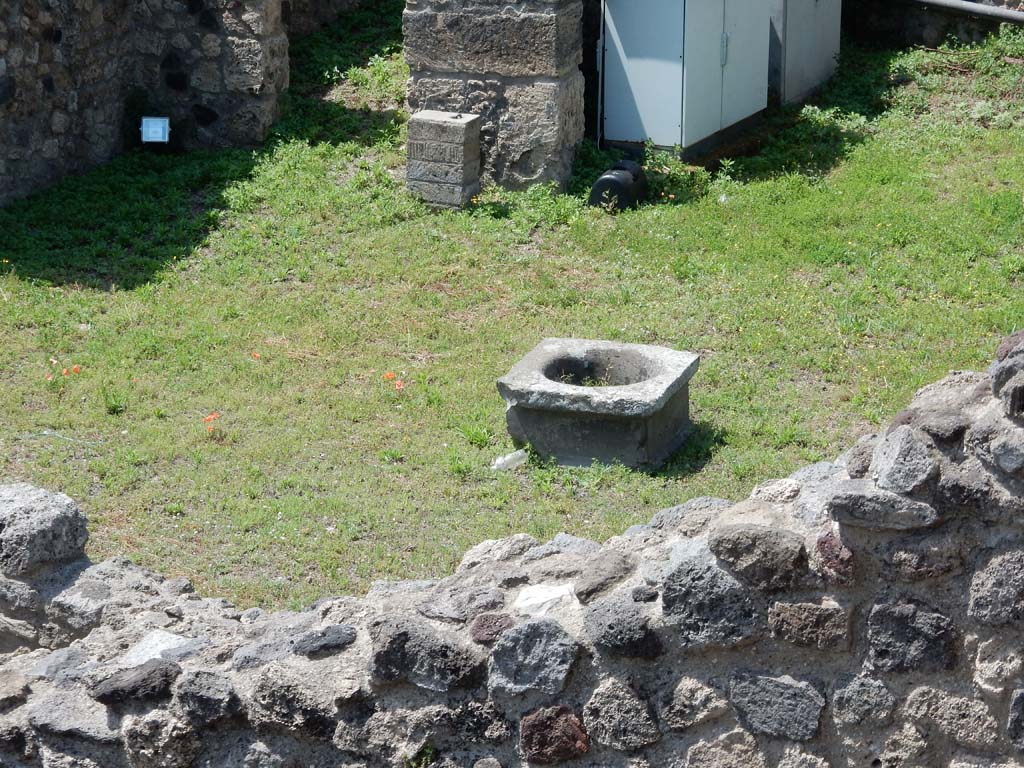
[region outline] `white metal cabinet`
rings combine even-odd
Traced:
[[[650,140],[661,146],[689,147],[764,109],[767,103],[770,16],[771,8],[764,0],[604,0],[602,60],[602,137],[608,141],[636,143]]]
[[[605,7],[604,26],[604,59],[603,80],[605,93],[611,95],[612,108],[605,111],[604,129],[606,134],[624,142],[643,142],[651,138],[658,144],[671,146],[679,142],[681,116],[683,111],[683,86],[682,82],[684,3],[677,0],[608,0]],[[637,5],[643,5],[644,13],[636,12]]]
[[[730,126],[766,108],[768,95],[768,71],[770,32],[770,8],[764,0],[725,0],[724,19],[725,65],[722,70],[724,74],[723,90],[722,128]]]
[[[802,101],[815,91],[834,74],[840,47],[842,0],[775,0],[772,16],[771,84],[784,104]]]
[[[685,43],[683,89],[684,104],[682,117],[683,129],[680,137],[671,146],[677,143],[686,148],[722,129],[722,94],[724,74],[721,62],[724,30],[724,0],[687,0],[686,7],[684,35]]]

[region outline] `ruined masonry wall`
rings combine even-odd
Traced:
[[[94,564],[83,558],[86,519],[72,499],[24,485],[0,486],[0,764],[7,768],[337,768],[341,766],[421,766],[490,768],[555,764],[639,768],[1009,768],[1024,767],[1024,331],[1006,340],[988,374],[958,372],[922,390],[883,433],[864,438],[842,456],[757,487],[745,502],[695,498],[601,544],[562,534],[543,544],[524,534],[482,543],[467,552],[454,575],[435,581],[377,582],[365,597],[328,598],[301,612],[240,611],[225,601],[199,597],[184,579],[168,580],[118,559]]]
[[[405,53],[412,72],[408,96],[410,108],[473,113],[482,116],[483,176],[513,189],[541,181],[565,182],[570,176],[575,148],[584,136],[584,78],[580,68],[582,60],[582,0],[529,0],[515,4],[486,0],[408,0],[404,18]]]
[[[249,145],[261,142],[278,114],[278,96],[288,87],[288,33],[281,0],[4,0],[0,5],[0,206],[49,185],[68,174],[94,167],[139,142],[139,118],[145,114],[171,117],[172,144],[179,148]],[[340,12],[355,5],[355,0],[295,0],[287,5],[297,34],[306,34],[335,19]]]
[[[127,32],[131,5],[129,0],[101,2],[94,0],[4,0],[0,5],[0,204],[59,179],[64,174],[90,167],[109,159],[117,149],[120,138],[122,70],[120,64],[128,48]]]

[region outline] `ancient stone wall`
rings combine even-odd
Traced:
[[[172,139],[181,147],[244,145],[261,141],[278,114],[277,100],[288,84],[288,43],[279,0],[146,0],[137,4],[131,37],[132,57],[125,65],[125,87],[129,96],[137,94],[137,101],[131,98],[130,129],[135,130],[141,112],[171,117]]]
[[[71,172],[93,166],[112,157],[120,147],[123,109],[121,64],[130,48],[129,35],[132,4],[129,0],[52,0],[4,0],[0,5],[0,205],[21,194],[46,185]]]
[[[72,499],[23,485],[0,486],[0,764],[6,767],[145,768],[336,768],[340,766],[435,766],[487,768],[565,763],[624,768],[1019,768],[1024,765],[1024,332],[1006,341],[988,374],[958,372],[922,390],[883,433],[864,438],[839,458],[760,485],[741,503],[701,497],[662,512],[602,544],[562,534],[543,544],[524,534],[482,543],[466,553],[455,574],[441,580],[377,583],[364,598],[330,598],[299,612],[268,613],[198,596],[185,580],[164,578],[117,559],[95,565],[82,557],[86,520]]]
[[[405,52],[412,71],[408,100],[412,110],[428,109],[479,114],[483,119],[482,138],[484,176],[509,187],[523,187],[544,180],[563,182],[570,176],[574,151],[584,134],[584,78],[582,72],[582,0],[533,0],[512,4],[490,0],[408,0],[404,20]]]
[[[139,143],[139,120],[144,114],[170,117],[174,149],[250,144],[261,142],[278,114],[278,96],[287,88],[289,71],[287,29],[281,0],[5,0],[0,6],[0,205],[44,187],[70,173],[90,168]],[[287,5],[297,32],[308,33],[337,18],[340,12],[355,5],[357,0],[295,0]]]

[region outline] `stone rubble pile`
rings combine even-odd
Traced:
[[[602,544],[563,534],[543,544],[524,534],[480,544],[467,552],[455,574],[442,580],[377,583],[366,596],[326,599],[301,612],[267,613],[196,595],[186,580],[165,579],[118,558],[95,565],[84,558],[85,518],[71,499],[21,484],[0,490],[0,765],[102,768],[437,766],[497,768],[529,764],[689,768],[1021,768],[1024,764],[1024,332],[1006,340],[988,374],[958,373],[923,389],[883,434],[864,438],[834,462],[812,465],[785,479],[763,483],[742,503],[702,497],[663,512]]]

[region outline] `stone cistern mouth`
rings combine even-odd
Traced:
[[[590,387],[614,387],[635,385],[648,380],[658,373],[652,361],[635,352],[598,349],[589,350],[582,355],[566,355],[557,357],[546,364],[542,370],[544,377],[552,381],[573,386]]]
[[[530,445],[539,455],[573,466],[588,466],[596,461],[640,468],[660,466],[682,444],[692,425],[689,418],[689,382],[699,366],[699,355],[655,346],[601,340],[545,338],[496,383],[506,403],[506,420],[511,438],[518,445]]]

